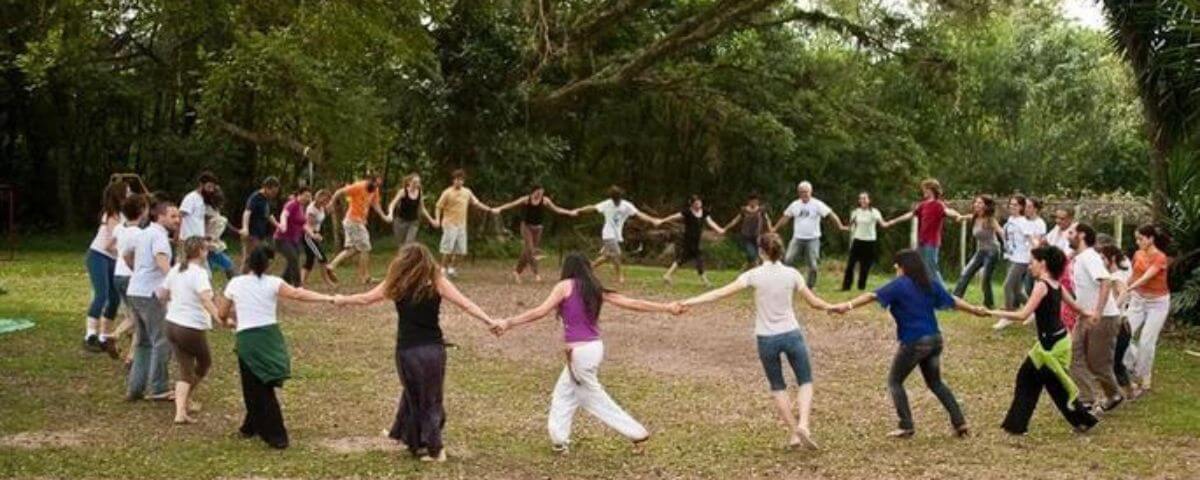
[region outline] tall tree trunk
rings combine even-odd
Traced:
[[[1155,223],[1161,223],[1169,217],[1168,205],[1170,197],[1169,174],[1169,164],[1166,150],[1161,150],[1157,144],[1150,150],[1150,173],[1151,187],[1152,217]]]

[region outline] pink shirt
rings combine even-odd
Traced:
[[[946,208],[944,204],[941,200],[934,199],[921,202],[914,211],[914,213],[918,220],[918,245],[923,246],[940,247],[943,222],[946,216]]]
[[[600,338],[597,319],[592,317],[588,311],[581,290],[577,281],[572,281],[572,293],[560,304],[559,313],[563,323],[565,342],[570,343],[593,341]]]
[[[283,206],[283,212],[287,214],[286,225],[286,232],[277,230],[275,234],[275,239],[298,243],[303,239],[304,229],[307,222],[303,206],[296,199],[292,198]]]

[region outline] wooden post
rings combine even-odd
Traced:
[[[911,222],[910,243],[910,248],[915,250],[918,246],[918,220],[916,216],[914,216]]]
[[[1114,224],[1114,239],[1117,247],[1122,248],[1123,241],[1122,237],[1123,227],[1123,214],[1118,213],[1115,219]]]
[[[967,257],[968,235],[968,231],[971,227],[971,221],[959,221],[960,231],[960,271],[966,268]]]

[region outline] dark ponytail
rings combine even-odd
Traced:
[[[246,268],[257,277],[261,277],[269,268],[271,263],[275,255],[274,249],[269,246],[263,245],[256,248],[250,253],[246,263]]]

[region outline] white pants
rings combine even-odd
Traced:
[[[606,392],[598,380],[598,369],[603,359],[604,348],[602,341],[596,340],[574,348],[569,354],[570,362],[569,366],[564,368],[554,389],[548,418],[548,431],[554,445],[565,445],[569,443],[573,417],[580,406],[605,424],[631,440],[642,440],[650,435],[644,427],[621,408]]]
[[[1145,298],[1135,292],[1131,292],[1127,314],[1130,324],[1132,333],[1136,339],[1132,341],[1124,359],[1127,366],[1131,369],[1134,376],[1145,383],[1150,382],[1156,350],[1156,346],[1159,336],[1168,316],[1170,308],[1170,294],[1154,298]]]

